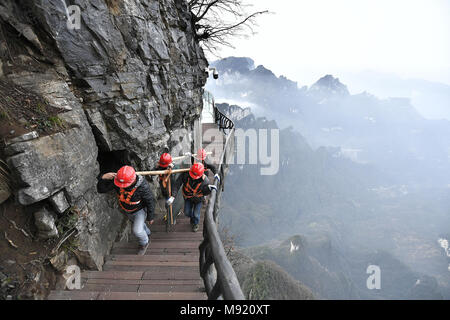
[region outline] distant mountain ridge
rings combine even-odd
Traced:
[[[450,139],[450,122],[446,120],[429,120],[420,115],[407,98],[397,97],[380,99],[370,93],[350,94],[348,87],[333,75],[326,75],[309,87],[299,85],[283,76],[278,77],[265,66],[255,66],[253,60],[245,58],[226,58],[216,64],[220,74],[218,81],[208,81],[207,88],[216,98],[218,108],[234,120],[237,128],[248,129],[280,128],[280,167],[276,176],[260,176],[259,165],[232,165],[226,182],[231,186],[224,195],[224,205],[222,209],[222,223],[237,236],[239,245],[245,247],[266,246],[273,241],[282,241],[298,233],[307,239],[328,238],[335,253],[341,255],[348,263],[346,268],[331,264],[332,272],[351,270],[351,274],[345,273],[343,283],[354,284],[361,298],[439,298],[441,293],[445,299],[450,299],[450,275],[448,271],[448,261],[438,241],[442,234],[448,234],[450,198]],[[389,271],[394,265],[401,269],[406,278],[401,281],[402,273],[392,273],[389,277],[400,277],[402,286],[402,293],[394,286],[380,294],[367,294],[365,286],[365,269],[369,260],[385,264]],[[292,276],[311,288],[317,297],[327,297],[326,291],[319,294],[319,285],[307,281],[309,277],[318,277],[319,273],[298,278],[283,260],[269,255]],[[345,284],[335,296],[351,297],[355,290],[344,291]],[[327,281],[327,286],[338,286],[331,276]],[[313,257],[327,266],[326,258]],[[252,258],[265,260],[268,256],[256,256]],[[304,266],[316,270],[321,268]],[[240,108],[241,104],[250,108]]]
[[[432,259],[428,251],[420,250],[420,257],[412,259],[411,263],[428,265],[439,274],[445,275],[447,264],[435,239],[427,239],[429,232],[439,234],[450,221],[445,208],[432,207],[433,199],[427,202],[415,193],[410,194],[404,186],[395,186],[395,179],[389,180],[386,174],[371,164],[363,164],[352,161],[347,154],[351,151],[337,147],[320,147],[314,151],[303,136],[292,128],[280,129],[280,171],[274,176],[260,176],[259,165],[231,165],[227,180],[228,190],[223,196],[223,206],[221,210],[221,223],[236,236],[238,245],[249,249],[243,252],[258,261],[272,260],[286,270],[295,278],[313,290],[314,295],[319,298],[339,298],[352,299],[365,298],[376,299],[381,297],[406,298],[411,296],[392,288],[378,295],[368,292],[363,283],[356,286],[354,281],[361,281],[366,276],[364,263],[378,255],[373,251],[398,247],[397,255],[386,260],[380,256],[379,262],[401,264],[409,277],[402,288],[407,291],[413,290],[414,284],[423,275],[412,271],[396,258],[399,253],[417,250],[415,242],[397,243],[404,238],[418,237],[421,246],[434,246]],[[313,246],[320,256],[302,259],[309,262],[293,271],[294,266],[286,255],[277,256],[276,252],[289,252],[290,242],[268,255],[250,249],[256,247],[265,247],[275,239],[290,239],[291,234],[299,234],[315,243],[322,243],[337,260],[332,263],[331,256]],[[279,128],[276,121],[254,115],[250,109],[224,103],[217,103],[219,110],[235,121],[236,128],[245,130]],[[422,297],[441,297],[438,288],[433,289],[433,281],[424,281],[427,289],[418,295]],[[432,228],[426,221],[442,221]],[[423,206],[427,206],[427,216],[420,215]],[[450,289],[450,276],[439,280],[448,284]],[[304,247],[303,242],[294,241],[293,246]],[[352,276],[347,270],[359,273],[359,279]],[[400,271],[391,277],[403,277]],[[391,208],[393,201],[397,203],[395,209]],[[408,219],[415,214],[416,220]],[[322,242],[313,239],[327,239]],[[383,187],[388,182],[391,187]],[[329,269],[328,273],[321,266]],[[320,277],[325,282],[320,284]]]
[[[252,111],[258,116],[263,116],[276,121],[280,128],[292,127],[301,133],[314,149],[321,147],[340,147],[346,150],[353,150],[351,158],[362,163],[373,163],[398,179],[398,183],[419,186],[444,186],[450,183],[450,140],[440,137],[450,137],[450,121],[442,120],[428,120],[422,117],[412,105],[409,98],[392,98],[380,99],[366,92],[351,96],[346,85],[333,75],[326,75],[309,87],[299,87],[297,83],[282,76],[278,76],[262,65],[255,67],[253,59],[230,57],[211,63],[218,68],[221,77],[216,81],[208,81],[207,89],[212,92],[219,102],[231,101],[238,105],[253,105]]]
[[[337,95],[342,97],[349,96],[350,94],[346,86],[340,82],[338,78],[335,78],[331,75],[326,75],[320,79],[309,88],[308,93],[309,95],[323,97],[329,97]]]

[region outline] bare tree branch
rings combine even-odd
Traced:
[[[220,0],[214,0],[209,3],[205,5],[204,6],[199,8],[199,12],[204,11],[198,16],[196,16],[196,21],[199,21],[205,17],[205,16],[211,8],[212,7],[217,4]]]
[[[225,31],[230,31],[241,26],[245,24],[250,20],[258,15],[266,13],[268,13],[267,9],[266,11],[264,11],[256,12],[247,17],[243,20],[233,25],[231,25],[225,26],[221,28],[217,28],[216,30],[211,31],[210,36],[214,36],[220,33],[227,32]],[[247,26],[248,27],[252,30],[251,27]],[[231,35],[231,33],[228,34]]]
[[[193,22],[196,33],[196,39],[201,42],[204,48],[213,54],[221,47],[226,46],[234,48],[230,40],[235,37],[242,36],[247,36],[255,33],[253,28],[257,26],[256,21],[257,16],[264,14],[269,13],[267,10],[254,12],[249,14],[247,10],[251,5],[242,3],[245,0],[189,0],[188,4],[193,17]]]

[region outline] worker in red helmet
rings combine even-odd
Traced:
[[[176,179],[174,174],[171,174],[170,178],[171,184],[171,190],[172,194],[170,196],[167,189],[168,178],[167,180],[167,174],[162,174],[164,175],[159,175],[159,179],[160,189],[162,194],[165,199],[166,208],[172,204],[177,194],[178,190],[176,186]],[[162,171],[170,169],[178,169],[173,163],[172,156],[168,153],[163,153],[160,157],[158,164],[151,171]]]
[[[209,170],[213,173],[214,177],[214,179],[217,179],[220,183],[220,177],[218,173],[217,167],[214,164],[210,163],[208,159],[207,158],[207,154],[205,149],[201,148],[200,149],[199,148],[195,157],[196,160],[203,164],[205,170]],[[184,155],[190,155],[192,154],[188,153]]]
[[[117,173],[111,172],[103,174],[98,181],[97,190],[100,194],[115,190],[118,200],[119,205],[122,211],[133,223],[132,232],[138,238],[139,244],[138,255],[144,255],[149,245],[149,237],[151,233],[145,222],[148,221],[150,225],[154,222],[154,197],[149,185],[143,176],[138,176],[132,166],[124,166],[119,169]]]
[[[188,218],[189,216],[192,227],[192,231],[197,232],[199,227],[198,226],[200,219],[203,196],[209,195],[214,188],[217,191],[216,185],[210,185],[207,177],[204,173],[205,169],[202,163],[196,163],[191,166],[190,171],[182,174],[177,180],[177,185],[182,185],[183,196],[185,201],[184,209],[184,213]]]

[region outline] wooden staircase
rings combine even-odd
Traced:
[[[188,218],[181,214],[178,218],[173,232],[166,233],[166,228],[161,215],[150,228],[152,232],[150,244],[145,255],[141,256],[137,255],[138,245],[136,238],[126,242],[116,242],[110,253],[105,259],[105,263],[102,271],[84,271],[81,275],[83,287],[79,290],[55,290],[50,293],[47,300],[183,300],[200,300],[207,299],[202,280],[199,273],[199,252],[198,247],[202,240],[203,216],[197,233],[193,232]]]
[[[131,239],[127,242],[116,242],[106,259],[102,271],[84,271],[81,275],[81,282],[82,288],[78,290],[54,290],[48,295],[48,300],[203,300],[207,298],[203,282],[200,276],[199,265],[199,246],[203,238],[203,223],[206,206],[204,203],[198,231],[194,233],[191,228],[189,219],[182,214],[178,216],[176,224],[172,232],[166,232],[166,227],[162,217],[165,213],[155,207],[156,215],[155,222],[150,228],[152,233],[150,237],[151,241],[145,255],[137,256],[138,244],[136,239]],[[219,140],[211,141],[203,141],[203,147],[208,151],[217,146],[223,147],[218,137],[223,140],[224,136],[215,124],[203,124],[203,131],[210,129],[216,130],[214,136]],[[209,173],[210,182],[214,181],[212,175]],[[215,159],[211,159],[213,164]]]

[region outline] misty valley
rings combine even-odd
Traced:
[[[252,59],[231,57],[211,63],[220,73],[219,80],[209,81],[206,88],[215,95],[217,107],[241,129],[279,129],[279,171],[272,175],[261,175],[261,164],[231,164],[225,185],[220,220],[224,237],[229,239],[229,255],[244,291],[249,298],[264,299],[450,299],[450,256],[448,246],[450,229],[450,121],[425,119],[406,98],[396,97],[381,99],[367,92],[352,95],[344,84],[328,74],[309,87],[299,85],[283,76],[278,77],[263,66],[255,67]],[[379,266],[380,288],[369,287],[370,266]]]

